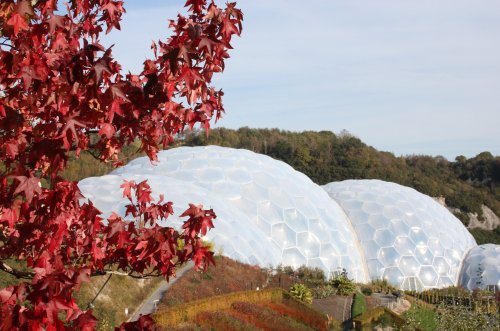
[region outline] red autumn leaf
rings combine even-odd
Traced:
[[[146,183],[123,182],[122,189],[129,202],[125,219],[114,213],[105,222],[90,201],[85,203],[76,183],[63,179],[62,172],[67,169],[69,159],[87,151],[100,160],[118,166],[123,162],[119,158],[122,148],[138,140],[142,142],[141,148],[154,161],[161,145],[165,148],[173,142],[176,134],[198,123],[208,127],[210,118],[221,116],[223,106],[219,96],[209,84],[214,73],[223,71],[231,37],[241,31],[241,16],[232,3],[224,10],[204,0],[187,0],[189,17],[178,16],[170,25],[173,35],[153,45],[155,57],[145,61],[143,72],[124,75],[119,64],[112,56],[111,48],[102,48],[99,37],[102,31],[120,27],[121,16],[124,12],[122,1],[106,0],[71,1],[69,6],[58,6],[59,1],[4,0],[0,6],[0,19],[3,23],[3,47],[0,59],[1,98],[0,103],[0,199],[0,225],[4,234],[1,245],[2,262],[22,259],[30,272],[12,271],[14,276],[21,274],[29,281],[0,290],[0,328],[11,330],[56,330],[68,327],[80,330],[94,330],[97,322],[91,311],[77,306],[74,295],[81,283],[109,268],[139,274],[148,269],[160,273],[167,279],[175,274],[175,267],[195,258],[198,267],[210,265],[212,256],[200,243],[200,237],[213,226],[214,213],[194,204],[183,216],[187,217],[182,232],[157,226],[156,222],[173,214],[172,204],[161,196],[158,202],[153,201],[151,187]],[[154,320],[143,316],[138,322],[124,324],[123,329],[154,330]],[[179,239],[185,242],[184,250],[179,247]],[[183,107],[185,100],[193,107]]]
[[[151,193],[151,189],[147,181],[143,181],[138,184],[137,183],[136,192],[136,197],[138,202],[141,203],[150,203],[152,200]]]
[[[63,16],[52,14],[46,21],[49,27],[49,33],[50,35],[54,35],[54,33],[56,30],[56,28],[60,28],[64,27],[66,18]]]
[[[112,124],[108,123],[103,123],[100,128],[99,133],[99,135],[103,135],[107,138],[109,139],[115,134],[116,130],[114,126]]]
[[[185,7],[190,7],[189,10],[192,11],[196,13],[201,13],[202,9],[206,6],[206,0],[187,0]]]
[[[40,194],[42,191],[40,181],[39,179],[35,177],[17,176],[15,178],[19,183],[14,193],[15,194],[23,193],[25,196],[29,204],[31,202],[35,193],[36,193]]]
[[[17,36],[19,32],[19,31],[26,30],[29,28],[28,24],[25,18],[19,14],[15,12],[7,22],[9,25],[13,26],[14,30],[14,35]]]
[[[136,186],[135,182],[134,181],[130,181],[124,180],[122,185],[119,187],[123,189],[123,197],[127,197],[130,201],[132,199],[131,192],[132,188],[135,188]]]
[[[19,151],[17,142],[13,141],[9,141],[5,143],[5,149],[7,157],[11,159],[15,159]]]

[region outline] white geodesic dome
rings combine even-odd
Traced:
[[[478,289],[487,289],[496,291],[500,291],[500,245],[490,244],[484,244],[471,249],[464,260],[460,277],[460,285],[470,290]]]
[[[148,179],[155,193],[164,193],[166,200],[173,201],[178,216],[187,206],[187,202],[200,203],[207,207],[212,207],[218,216],[215,227],[207,236],[228,256],[242,261],[265,266],[282,264],[297,267],[304,265],[322,268],[327,275],[343,268],[347,270],[350,277],[360,282],[368,281],[366,265],[362,257],[360,246],[349,220],[340,206],[327,195],[325,191],[306,176],[280,161],[248,151],[214,146],[202,147],[183,147],[159,152],[157,165],[152,165],[148,158],[138,158],[107,176],[88,178],[78,184],[84,195],[92,200],[96,206],[106,213],[113,211],[123,214],[126,201],[121,196],[120,185],[123,179],[136,180]],[[179,226],[179,220],[171,224]]]
[[[376,180],[346,180],[325,185],[324,188],[334,200],[338,202],[346,212],[354,227],[357,236],[361,243],[371,279],[385,279],[401,289],[422,291],[423,289],[457,285],[462,261],[469,250],[476,246],[475,240],[459,220],[445,208],[431,198],[412,189],[398,184]]]

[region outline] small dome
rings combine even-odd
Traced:
[[[496,291],[500,291],[500,245],[490,244],[485,244],[472,248],[469,252],[464,260],[461,273],[460,281],[460,285],[470,290],[478,289],[486,289]]]
[[[398,184],[376,180],[346,180],[325,185],[324,188],[334,200],[338,202],[346,212],[353,225],[358,238],[361,243],[371,279],[386,279],[395,286],[402,289],[421,291],[425,289],[457,285],[461,262],[468,250],[476,246],[474,239],[460,221],[445,208],[431,198],[412,189]]]

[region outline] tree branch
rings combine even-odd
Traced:
[[[138,279],[148,279],[162,276],[162,274],[158,273],[155,274],[151,273],[144,275],[136,275],[131,272],[127,273],[113,270],[104,270],[104,272],[102,273],[97,273],[92,275],[92,276],[96,276],[106,274],[124,276],[133,278]]]
[[[1,270],[14,276],[17,278],[30,279],[36,274],[33,272],[27,271],[23,271],[15,269],[6,264],[2,261],[0,261],[0,270]]]

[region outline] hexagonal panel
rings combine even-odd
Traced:
[[[286,248],[296,246],[297,242],[296,241],[296,232],[292,229],[285,223],[279,223],[272,226],[271,235],[277,244],[282,248]]]
[[[390,284],[399,288],[405,278],[403,274],[398,267],[390,267],[385,269],[383,273],[383,279],[387,280]]]
[[[414,255],[415,253],[415,245],[408,237],[404,237],[398,236],[395,240],[394,246],[397,251],[398,251],[400,255]]]
[[[379,261],[386,267],[397,266],[398,261],[399,259],[399,255],[397,251],[392,247],[386,247],[380,249],[378,256]]]
[[[283,254],[282,259],[284,265],[293,266],[291,267],[297,268],[303,265],[307,265],[307,261],[306,257],[302,255],[298,249],[294,247],[295,248],[291,248],[283,250]]]
[[[399,266],[401,270],[404,274],[406,276],[417,276],[420,268],[420,264],[415,257],[411,256],[402,256],[400,261]]]
[[[369,217],[368,222],[373,228],[377,229],[381,229],[390,227],[391,225],[390,221],[383,215],[381,214],[371,214]]]
[[[419,274],[419,278],[426,287],[433,287],[437,286],[438,276],[436,272],[432,266],[421,266]]]
[[[435,257],[433,263],[434,268],[438,274],[438,275],[443,276],[447,276],[450,272],[451,269],[449,265],[446,260],[442,257]]]
[[[296,209],[287,209],[285,210],[284,211],[284,219],[288,226],[292,228],[293,230],[297,232],[301,232],[308,231],[308,221],[306,217],[300,212]]]
[[[427,246],[421,245],[417,245],[415,252],[415,255],[418,261],[423,265],[428,265],[432,264],[434,257],[430,250]]]
[[[283,220],[283,210],[272,202],[270,201],[262,201],[257,204],[257,212],[260,217],[265,218],[268,223],[273,224],[280,222]]]
[[[415,244],[416,245],[427,245],[428,238],[424,231],[419,227],[412,227],[410,230],[409,237]]]
[[[395,240],[395,236],[390,230],[386,229],[380,229],[375,231],[374,237],[374,241],[381,247],[385,247],[393,245]]]
[[[365,252],[365,257],[368,259],[377,259],[380,248],[380,245],[378,244],[373,240],[368,240],[363,243],[363,247]]]
[[[310,258],[316,258],[320,256],[320,250],[321,244],[316,236],[309,232],[302,232],[297,235],[297,243],[300,251],[305,257]]]

